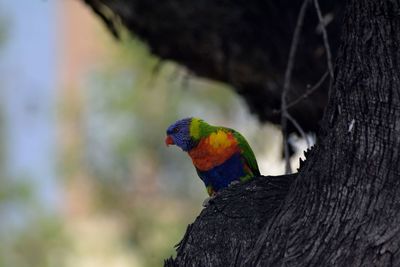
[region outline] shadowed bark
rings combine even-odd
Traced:
[[[302,0],[245,1],[235,0],[200,0],[194,1],[180,0],[157,1],[153,0],[84,0],[103,20],[114,34],[118,34],[118,25],[119,21],[132,33],[148,44],[151,52],[162,59],[172,60],[186,67],[193,73],[199,76],[227,83],[246,100],[251,111],[258,115],[261,120],[280,124],[280,118],[281,98],[283,80],[291,41],[298,13]],[[327,70],[326,56],[315,10],[310,6],[307,11],[302,35],[296,59],[291,88],[287,98],[289,103],[301,97],[307,90],[307,85],[314,85]],[[317,90],[288,110],[306,131],[315,131],[327,101],[328,81]],[[333,1],[321,0],[321,7],[324,13],[332,49],[335,54],[337,48],[340,25],[340,14],[344,0]],[[289,124],[289,130],[293,129]]]

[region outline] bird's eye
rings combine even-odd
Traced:
[[[178,128],[180,127],[175,127],[173,130],[174,133],[178,133],[180,129]]]

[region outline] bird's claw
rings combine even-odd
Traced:
[[[203,201],[202,206],[204,207],[208,207],[212,202],[212,201],[215,197],[215,195],[211,195],[213,196],[208,197]]]
[[[240,183],[240,181],[236,180],[233,181],[228,185],[229,187]]]

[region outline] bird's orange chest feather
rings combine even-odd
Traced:
[[[235,138],[232,133],[227,132],[220,130],[214,133],[213,133],[206,137],[201,139],[196,147],[189,151],[189,154],[196,168],[202,171],[207,171],[223,163],[228,159],[235,153],[239,152],[239,147]]]

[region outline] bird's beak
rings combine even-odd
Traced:
[[[165,143],[168,147],[170,145],[174,145],[175,144],[171,136],[169,135],[168,135],[165,140]]]

